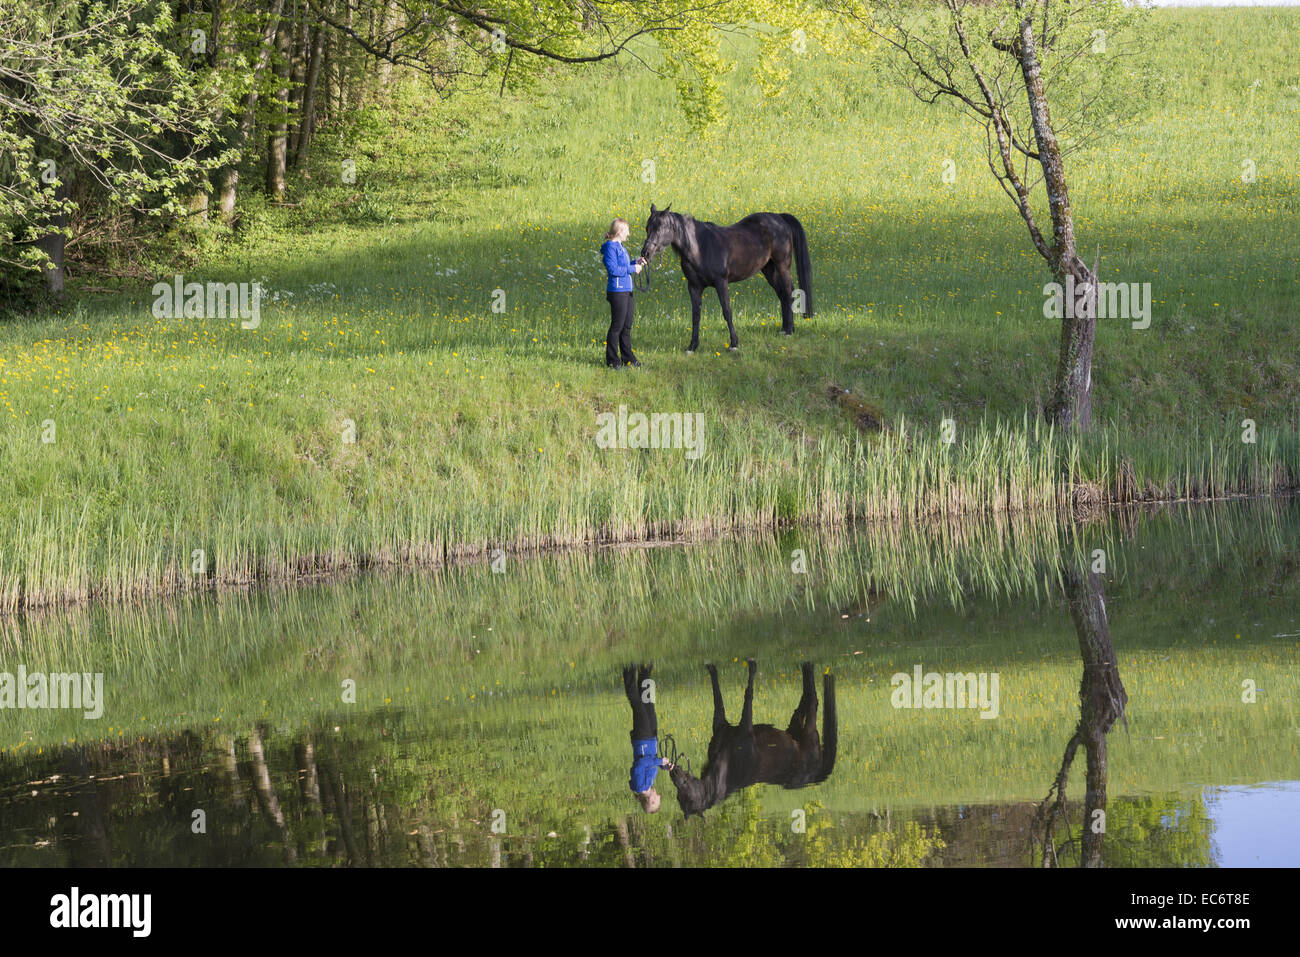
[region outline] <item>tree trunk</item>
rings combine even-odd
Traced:
[[[224,5],[229,0],[211,0],[211,15],[205,55],[206,68],[210,71],[216,71],[225,59],[223,46],[226,42],[224,35]],[[205,179],[204,183],[192,194],[188,204],[191,215],[201,222],[207,222],[210,208],[210,185]],[[213,110],[213,119],[219,123],[223,119],[224,109],[218,108]],[[205,158],[211,154],[213,147],[209,146],[202,153]]]
[[[1096,272],[1099,262],[1091,270],[1076,257],[1057,273],[1057,283],[1066,291],[1055,387],[1046,410],[1047,418],[1061,428],[1087,431],[1092,425],[1092,370],[1098,295]]]
[[[1043,84],[1032,21],[1026,14],[1019,22],[1017,41],[1014,46],[1025,86],[1053,229],[1049,263],[1057,282],[1063,289],[1090,290],[1083,309],[1075,310],[1068,295],[1063,313],[1061,342],[1054,392],[1045,412],[1050,421],[1063,428],[1085,431],[1091,427],[1092,395],[1091,368],[1094,344],[1096,312],[1096,288],[1093,274],[1077,256],[1072,210],[1059,141],[1056,137]]]
[[[204,223],[208,221],[209,196],[205,188],[198,188],[190,196],[187,206],[191,219]]]
[[[316,121],[316,93],[324,52],[324,28],[318,25],[312,39],[310,62],[307,69],[298,131],[293,148],[293,165],[298,168],[305,166]]]
[[[289,79],[291,66],[292,40],[294,31],[290,16],[280,20],[276,36],[277,61],[274,74],[281,80],[275,95],[275,115],[270,125],[267,154],[265,182],[266,192],[271,200],[277,202],[283,201],[286,189],[287,146],[288,139]]]
[[[295,120],[290,124],[291,130],[289,138],[290,152],[297,139],[301,123],[307,68],[312,38],[305,8],[297,14],[291,38],[292,51],[290,58],[291,68],[289,90],[289,101],[291,105],[287,115]]]
[[[252,132],[258,95],[256,87],[269,61],[280,23],[284,0],[273,0],[269,19],[263,33],[257,61],[253,73],[254,87],[245,96],[242,102],[239,125],[230,144],[240,149],[248,142]],[[218,198],[219,214],[224,222],[230,223],[234,218],[239,178],[239,158],[221,171]]]
[[[392,37],[397,29],[399,18],[398,12],[392,0],[382,0],[382,16],[380,20],[380,29],[383,38]],[[391,86],[393,74],[393,64],[387,60],[379,60],[378,65],[378,92],[382,98],[386,96]]]
[[[35,243],[50,259],[43,269],[43,274],[47,290],[57,301],[63,299],[65,288],[65,272],[64,268],[66,239],[65,231],[68,221],[68,214],[62,208],[46,220],[49,230]],[[61,204],[70,197],[73,169],[60,165],[59,170],[59,185],[56,190],[56,200]]]
[[[315,99],[317,117],[328,116],[334,104],[332,75],[333,65],[333,54],[329,36],[322,29],[322,53],[320,71],[324,81],[317,86],[323,89],[319,97]],[[321,124],[314,117],[313,130]]]

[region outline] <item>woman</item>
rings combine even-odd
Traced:
[[[672,768],[671,762],[657,754],[658,729],[651,674],[653,665],[642,664],[639,669],[633,665],[624,666],[623,673],[625,692],[632,710],[633,726],[630,735],[633,752],[633,761],[629,774],[629,787],[646,813],[657,813],[661,804],[661,795],[652,787],[660,767]]]
[[[612,223],[601,248],[602,259],[608,274],[607,296],[611,309],[611,322],[606,341],[606,365],[613,369],[620,369],[627,365],[641,367],[631,348],[630,336],[633,319],[633,294],[632,275],[641,271],[645,261],[639,257],[634,263],[622,244],[628,238],[630,229],[628,221],[617,217]]]

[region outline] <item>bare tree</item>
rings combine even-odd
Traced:
[[[1134,103],[1135,58],[1144,46],[1135,27],[1145,11],[1113,0],[947,0],[883,0],[868,7],[854,0],[830,0],[829,6],[882,41],[903,84],[924,102],[952,101],[984,126],[988,169],[1014,206],[1036,251],[1043,257],[1059,289],[1076,291],[1063,302],[1060,346],[1053,390],[1045,411],[1048,419],[1065,428],[1089,429],[1092,417],[1092,363],[1097,312],[1096,263],[1090,269],[1080,256],[1065,165],[1067,155],[1117,129]],[[1040,225],[1043,211],[1033,192],[1040,183],[1045,188],[1047,231]]]

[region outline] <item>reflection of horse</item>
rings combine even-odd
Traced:
[[[760,783],[778,784],[790,790],[821,782],[830,777],[836,758],[837,734],[834,676],[825,674],[823,692],[825,700],[824,740],[819,739],[816,722],[818,703],[811,661],[802,663],[803,693],[785,731],[768,724],[753,724],[753,683],[757,665],[749,658],[747,684],[740,723],[734,726],[727,723],[715,665],[706,665],[712,684],[714,704],[712,735],[700,779],[676,765],[669,772],[677,790],[679,803],[687,818],[717,804],[736,791]]]
[[[783,334],[792,335],[794,328],[794,285],[790,268],[796,264],[801,293],[800,311],[809,316],[813,315],[809,251],[805,232],[798,219],[789,213],[755,213],[728,227],[696,220],[690,216],[657,209],[652,203],[641,254],[649,263],[668,245],[678,253],[692,303],[692,334],[688,352],[698,348],[703,289],[715,287],[730,335],[729,348],[738,348],[729,295],[729,283],[745,280],[761,271],[780,299]]]

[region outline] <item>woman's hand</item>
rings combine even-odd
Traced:
[[[642,265],[639,260],[633,264],[634,272],[639,273],[642,269]]]

